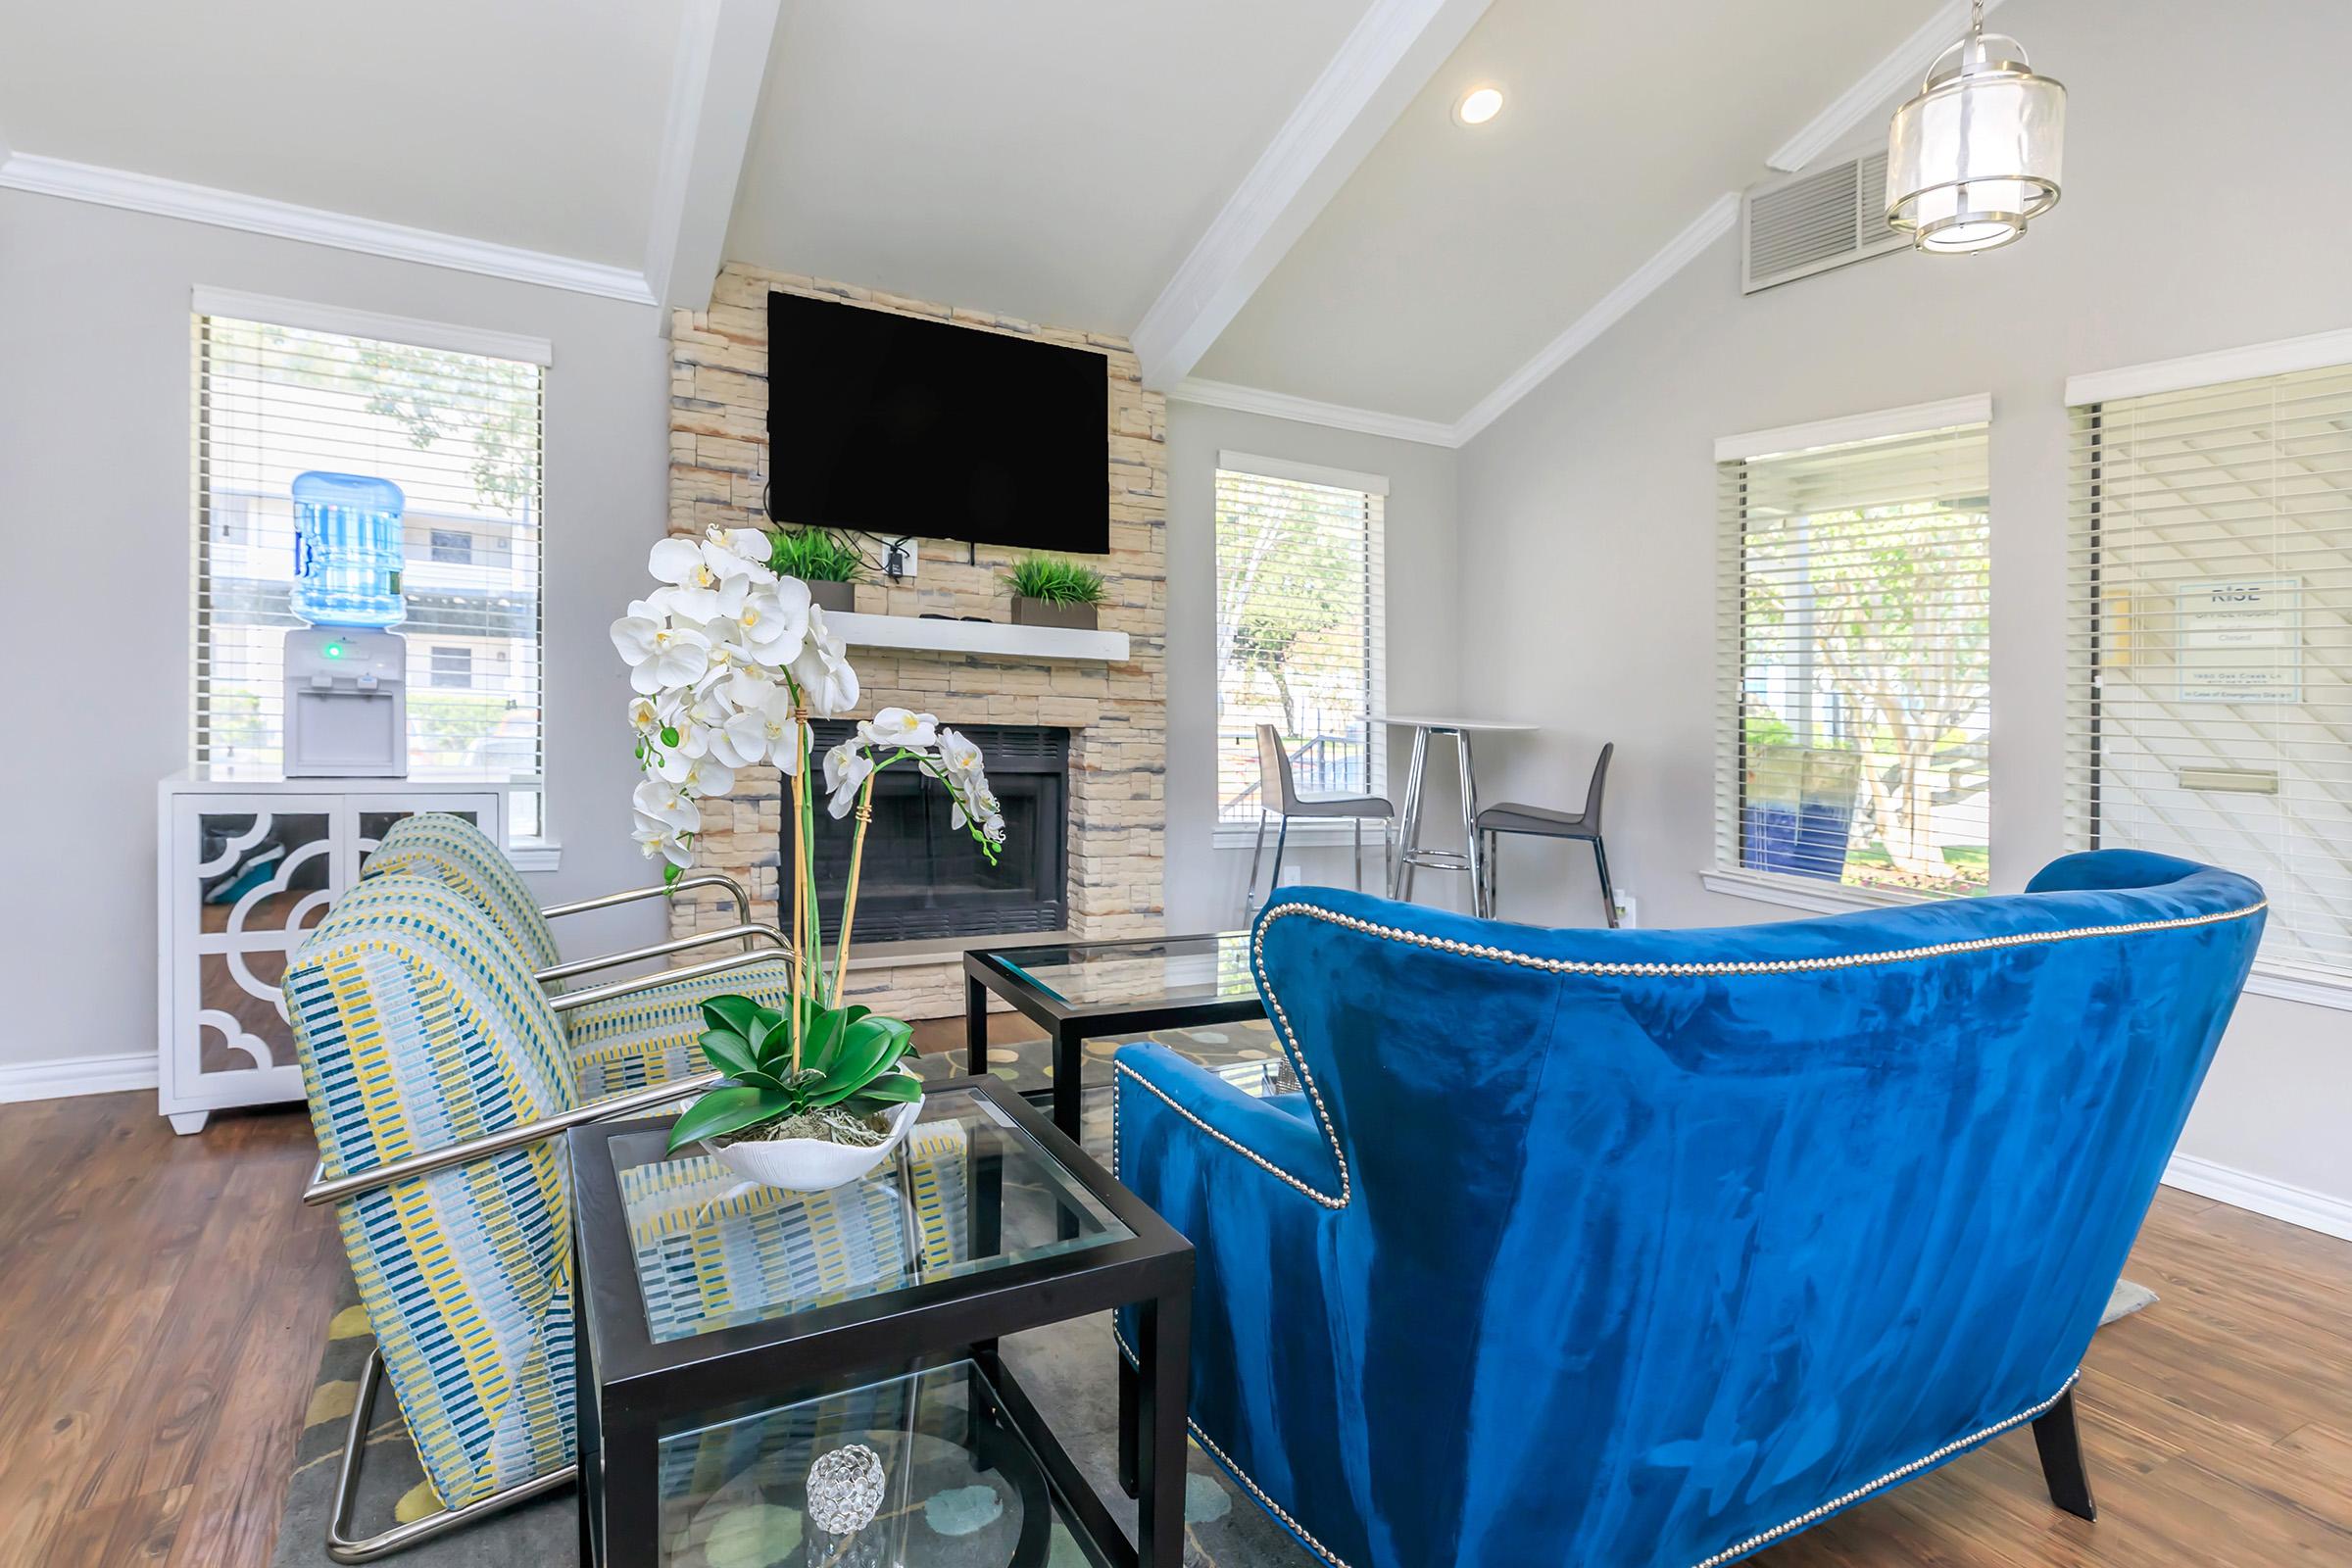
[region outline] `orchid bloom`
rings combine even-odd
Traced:
[[[754,701],[746,702],[738,695],[739,709],[713,742],[712,755],[734,766],[748,766],[769,758],[786,776],[797,774],[800,764],[803,726],[794,720],[792,695],[786,688],[760,683],[764,691]],[[751,681],[738,680],[738,690]]]
[[[966,736],[951,728],[941,727],[938,731],[939,760],[949,781],[961,787],[971,777],[982,777],[983,757],[980,748]]]
[[[656,771],[661,778],[697,797],[723,796],[733,788],[735,770],[710,755],[688,756],[681,751],[672,751],[662,759]]]
[[[656,735],[663,725],[660,707],[653,696],[641,695],[632,698],[628,706],[628,721],[633,731],[641,737]]]
[[[858,736],[870,745],[903,748],[925,753],[937,743],[937,720],[934,714],[916,712],[899,706],[881,709],[871,719],[860,722],[858,727]]]
[[[820,717],[831,717],[858,705],[859,685],[855,671],[847,661],[844,639],[828,629],[821,607],[809,605],[807,644],[791,665],[791,675],[802,691],[809,710]]]
[[[808,628],[809,595],[806,584],[797,579],[784,579],[751,590],[724,622],[727,637],[742,648],[752,662],[775,667],[787,666],[803,655]]]
[[[639,813],[634,816],[633,838],[648,858],[662,858],[681,870],[691,865],[692,854],[679,832],[666,823]]]
[[[649,601],[699,625],[734,615],[754,585],[752,562],[712,541],[672,537],[657,542],[649,555],[649,568],[664,585]]]
[[[708,541],[747,564],[751,580],[761,583],[776,580],[768,565],[773,550],[773,542],[765,532],[753,528],[728,529],[713,525],[707,530]]]
[[[875,763],[857,737],[851,737],[827,751],[823,763],[824,783],[832,792],[828,805],[829,813],[837,819],[845,817],[856,804],[858,791],[875,769]]]
[[[690,685],[701,677],[709,662],[709,639],[699,631],[673,626],[646,600],[631,604],[628,613],[612,624],[611,635],[616,649],[631,667],[631,686],[639,694],[651,696],[669,688]]]
[[[678,786],[655,776],[649,776],[638,784],[632,796],[632,806],[639,822],[651,821],[664,826],[675,833],[688,834],[701,830],[700,808]]]

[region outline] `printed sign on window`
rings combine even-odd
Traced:
[[[2279,577],[2185,583],[2178,589],[2180,698],[2182,702],[2293,704],[2301,702],[2300,578]]]

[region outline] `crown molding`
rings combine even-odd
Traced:
[[[1455,427],[1437,421],[1302,398],[1268,390],[1187,376],[1167,393],[1172,400],[1446,448],[1459,446]]]
[[[1912,34],[1843,91],[1766,160],[1769,168],[1786,172],[1796,172],[1844,139],[1889,99],[1915,89],[1927,67],[1942,49],[1968,31],[1971,12],[1969,0],[1947,0]],[[1984,0],[1988,15],[2001,0]]]
[[[1148,387],[1165,391],[1184,379],[1274,268],[1487,9],[1492,0],[1374,0],[1130,334]]]
[[[20,153],[0,164],[0,187],[47,195],[638,304],[653,304],[655,297],[640,271],[542,253],[128,172]]]
[[[1739,193],[1725,193],[1714,200],[1704,211],[1662,248],[1468,412],[1454,426],[1459,445],[1477,435],[1679,271],[1737,223],[1740,207]]]
[[[649,291],[666,308],[699,309],[709,304],[711,284],[722,263],[725,236],[761,92],[781,0],[689,0],[681,25],[650,216],[645,279]]]

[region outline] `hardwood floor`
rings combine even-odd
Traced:
[[[217,1116],[202,1136],[174,1139],[144,1094],[0,1106],[0,1565],[10,1568],[148,1564],[265,1568],[323,1335],[340,1251],[331,1217],[296,1202],[315,1154],[299,1109]],[[1752,1559],[1767,1568],[2127,1568],[2352,1563],[2352,1246],[2169,1190],[2160,1195],[2130,1270],[2164,1298],[2158,1306],[2100,1334],[2082,1385],[2082,1415],[2101,1519],[2088,1525],[2052,1508],[2026,1430]]]

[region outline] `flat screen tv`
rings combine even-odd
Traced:
[[[777,524],[857,530],[887,538],[917,536],[1097,555],[1108,551],[1106,361],[1100,353],[776,291],[769,296],[769,514]]]

